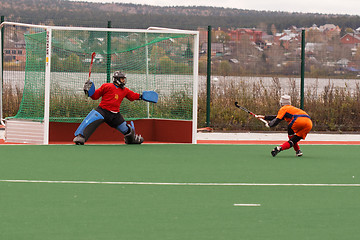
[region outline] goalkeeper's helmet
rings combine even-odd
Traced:
[[[119,71],[115,71],[117,72],[114,72],[113,79],[113,83],[118,87],[123,88],[121,89],[125,88],[126,81],[126,77],[125,74]]]

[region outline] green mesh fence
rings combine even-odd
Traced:
[[[113,32],[62,30],[52,30],[50,101],[50,115],[49,120],[55,122],[81,122],[91,110],[97,106],[100,100],[95,101],[86,97],[82,89],[88,77],[92,51],[96,53],[92,69],[91,78],[97,88],[106,82],[112,82],[113,72],[119,70],[127,74],[127,87],[138,93],[147,90],[156,91],[159,95],[159,100],[157,104],[150,104],[143,101],[130,102],[124,98],[120,110],[126,120],[131,120],[147,118],[172,119],[191,120],[193,112],[193,55],[194,41],[192,35],[184,34],[168,34],[136,32]],[[18,112],[13,118],[35,120],[42,120],[44,115],[45,70],[46,52],[46,32],[34,33],[34,29],[25,33],[26,54],[25,81],[22,100]]]

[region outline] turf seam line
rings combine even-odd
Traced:
[[[321,187],[360,187],[360,184],[354,183],[355,184],[347,183],[211,183],[179,182],[174,182],[170,183],[162,182],[117,182],[103,181],[105,182],[97,181],[72,181],[50,180],[8,180],[4,179],[0,181],[0,182],[17,183],[50,183],[55,184],[53,183],[62,184],[94,184],[117,185],[157,185],[180,186],[298,186]]]

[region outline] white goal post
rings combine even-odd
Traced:
[[[90,47],[101,45],[104,41],[102,36],[111,35],[110,39],[121,47],[115,50],[112,49],[110,59],[116,59],[121,53],[125,56],[134,56],[126,66],[120,58],[117,66],[109,65],[108,69],[120,66],[129,70],[123,70],[134,78],[139,77],[139,85],[134,86],[135,90],[153,90],[159,91],[159,102],[168,100],[174,95],[185,94],[185,99],[191,99],[192,110],[191,119],[185,119],[186,114],[174,113],[179,115],[179,119],[192,122],[191,143],[196,144],[197,124],[198,86],[199,32],[197,31],[151,27],[147,29],[129,29],[53,26],[38,25],[4,21],[0,26],[0,30],[7,27],[22,29],[20,33],[32,34],[45,33],[46,42],[45,47],[46,54],[43,67],[36,66],[43,71],[44,79],[43,87],[40,94],[43,98],[40,117],[32,119],[24,113],[25,119],[8,116],[5,120],[3,105],[3,97],[5,78],[2,73],[8,70],[6,65],[3,69],[0,63],[0,115],[1,122],[5,124],[5,133],[6,141],[11,142],[33,143],[38,144],[49,144],[49,127],[53,117],[53,113],[60,110],[51,109],[54,93],[54,84],[67,86],[71,83],[64,82],[64,78],[71,79],[78,78],[74,84],[74,96],[81,91],[80,87],[86,80],[86,74],[79,65],[79,70],[66,70],[67,65],[62,63],[61,67],[55,70],[57,62],[52,64],[52,60],[61,61],[66,57],[70,58],[71,56],[60,55],[57,51],[60,45],[54,36],[58,36],[60,32],[64,35],[66,39],[75,42],[69,49],[77,54],[80,63],[86,65],[87,53],[80,52],[86,48],[78,45],[88,41],[89,52],[94,51]],[[148,105],[145,117],[139,116],[143,106],[139,107],[138,113],[129,117],[136,119],[147,118],[179,120],[170,116]],[[96,71],[98,71],[99,79],[103,79],[106,74],[103,69],[104,59],[99,58],[97,67],[93,73],[97,87],[101,86],[101,81],[96,79]],[[42,62],[40,57],[35,58],[28,50],[30,46],[26,46],[26,62],[31,61]],[[94,37],[89,40],[76,37],[67,37],[73,33],[75,33],[82,37],[98,33],[100,37]],[[33,129],[37,132],[27,132],[25,137],[20,135],[24,129]],[[139,56],[138,64],[142,67],[137,68],[136,54],[142,57],[144,54],[146,65]],[[191,96],[187,96],[183,86],[191,86],[189,91]],[[98,47],[99,55],[106,55],[106,51]],[[184,99],[181,95],[178,100],[179,106],[183,103]],[[138,35],[145,35],[145,39],[137,40]],[[38,74],[35,70],[30,70],[31,74],[26,73],[25,75]],[[2,35],[0,31],[0,39],[6,39],[6,33]],[[185,83],[181,83],[182,79],[192,79]],[[0,48],[0,52],[5,51],[7,46],[5,42],[4,49]],[[0,62],[6,61],[0,53]],[[174,38],[177,42],[176,46],[171,44]],[[184,56],[185,51],[192,53],[188,56]],[[61,81],[56,78],[63,73]],[[164,45],[149,45],[150,43],[159,44],[160,42]],[[119,49],[125,46],[130,50]],[[143,47],[144,53],[138,53]],[[168,75],[171,79],[166,83]],[[151,83],[147,83],[147,79],[151,79]],[[93,40],[99,41],[98,45]],[[191,45],[191,50],[186,48]],[[160,87],[166,86],[167,90]],[[34,128],[34,122],[38,123]],[[32,135],[36,136],[33,140]],[[20,130],[17,128],[21,125]],[[131,45],[135,43],[139,45]]]

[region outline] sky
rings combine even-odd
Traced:
[[[128,3],[159,6],[206,6],[217,7],[232,8],[252,10],[279,11],[294,12],[311,13],[334,14],[339,14],[360,15],[360,0],[297,0],[293,1],[289,0],[221,0],[121,0],[70,0],[73,1],[102,2],[115,3]]]

